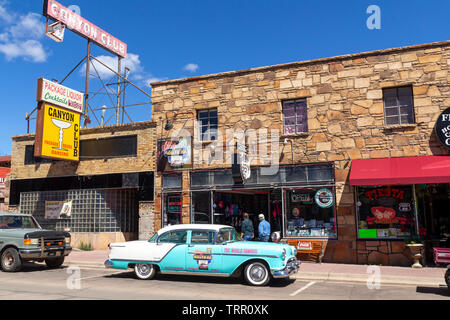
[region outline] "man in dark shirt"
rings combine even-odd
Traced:
[[[242,222],[241,229],[241,236],[244,240],[248,241],[254,238],[254,230],[252,221],[249,218],[248,213],[244,213],[243,218],[244,216],[244,221]]]

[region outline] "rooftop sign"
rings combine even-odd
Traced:
[[[61,22],[74,32],[89,40],[91,40],[108,51],[123,58],[126,58],[127,52],[127,45],[103,30],[99,28],[76,13],[70,10],[54,0],[44,0],[44,8],[43,15],[57,21]]]

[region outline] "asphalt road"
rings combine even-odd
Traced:
[[[193,276],[158,275],[154,280],[144,281],[135,279],[133,272],[125,272],[109,269],[90,269],[86,268],[78,269],[67,268],[50,270],[41,264],[28,264],[21,273],[10,273],[0,272],[0,300],[32,299],[57,300],[107,300],[111,299],[132,300],[257,300],[384,300],[450,300],[450,294],[446,287],[387,286],[383,285],[378,289],[369,289],[365,284],[357,283],[345,283],[275,279],[266,287],[253,287],[248,285],[241,279]]]

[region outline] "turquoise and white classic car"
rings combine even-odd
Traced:
[[[158,271],[163,274],[201,275],[220,276],[228,277],[243,275],[248,283],[255,286],[264,286],[273,278],[286,278],[298,271],[300,263],[296,258],[296,248],[287,244],[268,242],[244,241],[232,226],[205,224],[199,225],[187,224],[166,227],[160,230],[147,241],[135,241],[120,243],[111,243],[109,258],[105,263],[105,267],[126,270],[133,267],[137,279],[152,279]]]

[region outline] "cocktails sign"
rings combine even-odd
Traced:
[[[47,102],[58,106],[63,107],[75,112],[79,113],[83,113],[84,98],[84,94],[53,82],[52,82],[42,78],[38,79],[37,100],[39,102]]]
[[[35,157],[41,157],[62,160],[79,161],[79,142],[80,120],[81,115],[43,102],[38,110],[37,117],[35,145]]]
[[[108,51],[125,59],[127,55],[127,45],[124,43],[98,27],[62,5],[56,1],[52,0],[44,0],[44,6],[43,15],[52,19],[61,22],[74,32],[89,40],[91,40]]]

